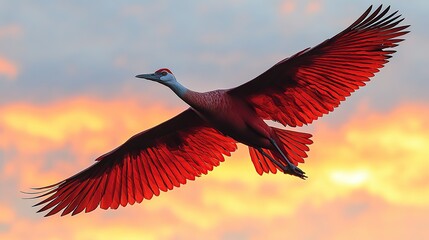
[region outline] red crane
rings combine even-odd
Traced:
[[[171,89],[191,107],[169,120],[132,137],[119,147],[97,158],[95,164],[71,177],[52,185],[35,189],[36,198],[45,198],[34,206],[44,205],[38,212],[49,210],[46,217],[62,211],[62,215],[93,211],[99,206],[103,209],[113,209],[157,196],[163,191],[167,191],[207,173],[224,160],[223,155],[227,155],[236,150],[236,143],[241,142],[249,147],[250,156],[258,174],[281,171],[305,179],[305,173],[296,166],[307,157],[308,145],[312,143],[310,134],[270,127],[264,120],[272,120],[291,127],[302,126],[334,110],[343,100],[367,81],[386,64],[394,52],[393,48],[401,41],[398,37],[408,33],[405,29],[410,26],[398,26],[403,20],[397,12],[389,13],[390,6],[383,10],[382,5],[371,13],[372,5],[356,21],[343,31],[313,48],[308,48],[279,62],[265,72],[245,84],[229,90],[217,90],[203,93],[195,92],[186,88],[180,84],[170,70],[163,68],[151,74],[143,74],[135,77],[156,81]]]

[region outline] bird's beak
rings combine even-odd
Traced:
[[[149,74],[143,74],[137,75],[134,77],[141,78],[142,78],[155,81],[159,81],[161,76],[162,76],[161,74],[157,73],[153,73]]]

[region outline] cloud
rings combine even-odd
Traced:
[[[6,77],[9,80],[15,80],[18,74],[18,68],[15,63],[7,59],[0,57],[0,76],[2,75]]]
[[[2,203],[0,203],[0,229],[2,224],[7,224],[13,221],[14,217],[15,217],[15,213],[12,209],[8,208],[6,204]]]
[[[61,144],[73,139],[81,134],[91,134],[104,132],[107,135],[111,135],[115,138],[122,137],[126,137],[132,130],[137,131],[156,124],[177,110],[167,110],[155,104],[142,108],[135,101],[129,100],[119,100],[105,101],[81,97],[77,97],[46,105],[36,105],[25,103],[13,103],[1,106],[2,115],[0,117],[0,122],[7,134],[13,138],[3,139],[0,143],[4,145],[13,145],[23,151],[28,149],[28,144],[31,138],[38,139],[44,141],[43,143],[35,142],[37,149],[29,148],[35,150],[42,148],[42,151],[57,143]],[[147,116],[142,120],[138,118],[148,112],[152,115]],[[15,138],[14,135],[22,135],[22,138]],[[46,143],[51,144],[43,148]]]
[[[291,13],[295,11],[296,7],[296,5],[295,1],[287,0],[288,1],[283,1],[281,4],[280,8],[282,13],[285,14]]]
[[[306,12],[310,14],[314,14],[320,12],[320,11],[322,7],[321,1],[317,0],[315,1],[309,1],[306,6]]]
[[[0,209],[9,209],[0,218],[0,225],[6,226],[0,238],[17,239],[33,236],[44,238],[97,239],[114,238],[140,239],[201,238],[209,236],[214,239],[225,238],[280,238],[286,235],[292,238],[342,239],[348,236],[398,238],[412,231],[426,236],[425,227],[420,224],[429,212],[429,180],[426,176],[429,169],[427,165],[429,137],[429,114],[426,103],[408,103],[400,106],[389,112],[377,112],[371,109],[361,108],[342,126],[333,126],[321,121],[315,122],[314,143],[311,147],[309,157],[301,167],[308,173],[309,179],[305,181],[281,174],[258,176],[249,159],[247,148],[243,146],[210,174],[139,205],[131,206],[114,211],[97,211],[72,217],[40,219],[29,206],[31,202],[15,201],[9,196],[0,204]],[[181,110],[159,106],[139,105],[135,99],[114,99],[109,101],[80,97],[76,97],[49,104],[13,103],[0,106],[0,132],[0,152],[7,159],[1,169],[1,188],[11,192],[33,186],[50,184],[66,177],[91,164],[94,158],[118,145],[134,134],[173,116]],[[400,219],[408,219],[406,223]]]
[[[15,80],[19,72],[18,69],[17,65],[13,61],[1,56],[0,57],[0,80],[2,79],[2,75],[7,78],[5,79],[8,80]],[[21,26],[14,24],[9,24],[11,25],[0,26],[0,39],[10,38],[13,39],[20,38],[23,34],[23,32]]]
[[[36,173],[46,174],[51,181],[58,181],[60,177],[65,175],[61,170],[66,170],[67,174],[71,174],[78,169],[69,168],[75,164],[63,160],[69,159],[78,162],[80,168],[89,166],[94,158],[112,149],[126,140],[133,135],[145,129],[153,126],[175,115],[180,110],[163,108],[155,104],[142,109],[136,102],[129,100],[104,101],[80,97],[78,97],[46,105],[36,105],[25,103],[13,103],[0,106],[0,127],[2,138],[0,138],[0,149],[4,149],[6,153],[12,155],[12,160],[5,162],[3,169],[3,178],[17,174],[22,177],[21,181],[22,187],[36,186],[34,184],[42,184],[41,178],[37,178]],[[47,172],[40,171],[47,165],[53,171]],[[48,164],[46,163],[48,159],[52,159]],[[28,159],[32,159],[28,165]],[[59,172],[55,167],[60,168]]]
[[[21,27],[21,26],[15,24],[11,24],[9,25],[1,26],[0,29],[0,39],[3,38],[18,38],[22,36],[23,35],[23,31]]]
[[[308,14],[314,14],[320,12],[322,8],[322,2],[319,0],[315,0],[299,2],[294,0],[285,0],[280,3],[280,10],[282,14],[290,14],[295,12],[296,11],[302,11]]]
[[[363,110],[355,116],[344,126],[335,130],[325,126],[319,126],[319,133],[315,133],[315,142],[319,136],[330,140],[320,145],[315,144],[313,150],[316,158],[328,160],[333,164],[332,168],[324,170],[329,175],[333,182],[339,185],[351,185],[357,188],[361,188],[386,200],[397,204],[426,205],[429,200],[429,179],[425,173],[429,170],[427,162],[429,154],[425,146],[429,145],[429,130],[425,127],[429,122],[429,111],[421,104],[404,104],[391,112],[382,114],[367,110]],[[334,155],[336,159],[329,159]]]

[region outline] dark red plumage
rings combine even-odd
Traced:
[[[371,7],[357,20],[342,32],[318,45],[312,48],[308,48],[292,56],[281,61],[265,72],[251,81],[231,90],[231,94],[244,98],[253,105],[257,112],[262,118],[277,121],[285,125],[294,127],[308,124],[337,107],[344,99],[360,87],[365,85],[366,81],[382,68],[394,52],[391,48],[396,46],[402,39],[396,38],[409,32],[404,31],[408,26],[396,26],[403,20],[395,12],[387,16],[390,6],[381,12],[382,8],[380,5],[369,17]]]
[[[307,157],[308,145],[312,143],[310,134],[270,127],[262,120],[273,120],[292,127],[308,124],[337,107],[349,95],[360,87],[382,68],[394,52],[392,48],[404,39],[396,38],[407,33],[406,26],[397,26],[403,19],[395,12],[388,15],[389,7],[383,10],[381,6],[371,14],[371,6],[357,21],[340,33],[313,48],[309,48],[281,61],[254,79],[238,87],[228,90],[220,90],[204,93],[194,92],[185,88],[176,81],[170,70],[163,68],[152,74],[144,74],[136,76],[159,82],[169,87],[183,100],[188,103],[191,107],[175,117],[155,127],[135,135],[118,148],[97,158],[96,163],[83,171],[58,183],[37,189],[36,198],[46,198],[34,206],[44,205],[39,211],[50,210],[46,216],[52,215],[62,211],[62,215],[93,211],[99,206],[103,209],[114,209],[157,196],[163,191],[167,191],[207,173],[224,160],[223,154],[229,156],[236,148],[236,141],[249,145],[249,153],[256,170],[260,174],[280,171],[304,178],[304,172],[295,166]]]

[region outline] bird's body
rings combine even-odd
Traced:
[[[241,99],[230,95],[227,90],[218,90],[202,93],[200,93],[188,90],[182,98],[197,114],[214,128],[241,143],[257,148],[272,148],[268,138],[272,135],[271,128],[256,113],[248,104]]]
[[[55,214],[62,210],[62,215],[79,213],[83,211],[89,212],[99,207],[103,209],[113,209],[157,196],[162,191],[170,190],[211,170],[238,148],[235,143],[240,142],[248,146],[251,160],[258,174],[281,171],[304,179],[306,174],[296,166],[304,162],[311,143],[310,134],[292,131],[269,126],[264,120],[270,120],[278,122],[285,126],[296,127],[311,123],[323,115],[332,111],[348,96],[360,87],[385,65],[394,52],[392,48],[397,46],[403,39],[396,38],[407,33],[406,26],[398,26],[402,20],[396,12],[388,14],[390,7],[383,10],[381,6],[371,13],[371,7],[359,18],[343,31],[313,48],[308,48],[279,62],[262,74],[236,88],[200,93],[187,89],[178,82],[170,70],[160,69],[154,73],[136,76],[158,82],[170,88],[191,107],[167,121],[132,137],[120,146],[96,159],[96,163],[79,173],[53,185],[36,189],[36,198],[47,197],[34,206],[44,205],[39,211],[50,210],[46,216]]]

